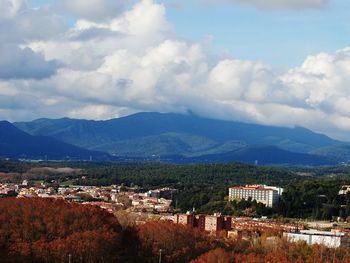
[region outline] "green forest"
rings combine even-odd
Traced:
[[[68,181],[78,185],[102,185],[123,184],[127,186],[138,186],[139,192],[167,186],[175,188],[179,190],[177,194],[172,196],[175,211],[182,212],[195,209],[197,213],[209,213],[220,212],[226,215],[237,215],[303,218],[323,219],[328,220],[339,216],[345,218],[350,215],[350,196],[338,195],[341,186],[350,184],[350,168],[345,166],[314,168],[276,167],[254,166],[237,163],[219,164],[205,164],[179,165],[151,162],[86,162],[54,163],[16,163],[2,161],[0,165],[0,173],[13,173],[13,177],[18,180],[22,178],[38,179],[57,184]],[[285,190],[278,204],[273,208],[267,208],[263,205],[251,200],[243,200],[239,202],[228,202],[228,187],[246,184],[266,184],[284,187]],[[81,169],[80,174],[39,174],[32,171],[32,167],[69,167]]]

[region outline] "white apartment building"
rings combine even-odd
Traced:
[[[350,185],[343,185],[340,190],[338,194],[341,195],[346,195],[349,191],[350,193]]]
[[[229,188],[229,199],[230,201],[243,199],[248,200],[249,196],[252,200],[256,200],[256,201],[264,204],[268,207],[272,207],[279,199],[279,198],[283,191],[283,188],[275,187],[276,186],[258,185],[247,185],[245,186],[238,186]]]

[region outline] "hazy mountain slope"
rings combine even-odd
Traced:
[[[278,148],[273,146],[254,146],[250,147],[247,147],[234,151],[221,154],[208,155],[204,155],[196,158],[190,158],[185,161],[188,162],[222,162],[237,161],[247,163],[263,165],[311,165],[315,166],[324,165],[332,165],[336,164],[336,162],[326,157],[302,153],[297,153],[284,150]]]
[[[126,140],[122,140],[115,142],[103,144],[93,148],[96,150],[107,151],[114,154],[125,156],[135,156],[139,157],[142,156],[163,155],[167,153],[175,154],[188,155],[192,154],[193,152],[197,153],[201,151],[210,148],[215,147],[219,144],[207,138],[193,135],[173,133],[166,133],[158,135],[131,139]]]
[[[54,159],[58,160],[67,159],[75,159],[86,160],[90,158],[90,156],[95,159],[104,159],[108,158],[108,155],[100,152],[91,151],[75,146],[59,141],[53,138],[42,136],[32,136],[20,130],[10,123],[6,121],[0,121],[0,158],[17,158],[40,159]]]
[[[345,143],[343,144],[335,145],[324,147],[319,148],[312,151],[311,153],[316,155],[325,156],[329,158],[331,158],[338,161],[346,162],[350,162],[350,145],[349,143]]]

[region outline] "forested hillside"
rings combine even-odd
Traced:
[[[162,163],[108,162],[90,162],[33,164],[20,162],[0,162],[0,182],[20,182],[24,179],[41,180],[56,187],[61,183],[67,182],[79,185],[110,185],[115,184],[129,186],[138,186],[139,191],[165,187],[172,187],[178,189],[178,193],[172,196],[175,210],[185,212],[194,208],[197,212],[206,213],[222,212],[227,215],[244,215],[245,209],[251,209],[256,216],[278,216],[323,219],[328,220],[335,216],[340,216],[344,218],[350,215],[350,196],[338,195],[342,185],[350,184],[350,167],[343,166],[319,168],[300,168],[266,167],[254,166],[236,163],[222,164],[175,165]],[[236,185],[244,185],[246,184],[266,184],[284,187],[285,191],[279,204],[272,209],[266,208],[260,204],[247,200],[237,203],[228,201],[228,187]],[[75,168],[64,172],[58,168],[68,166]],[[51,168],[45,168],[49,164]]]

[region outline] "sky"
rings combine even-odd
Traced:
[[[66,117],[92,119],[109,119],[143,111],[172,112],[182,113],[191,112],[205,117],[287,127],[302,126],[338,139],[350,140],[350,47],[350,1],[342,0],[176,0],[0,0],[0,119],[12,121],[27,121],[43,117],[54,118]]]

